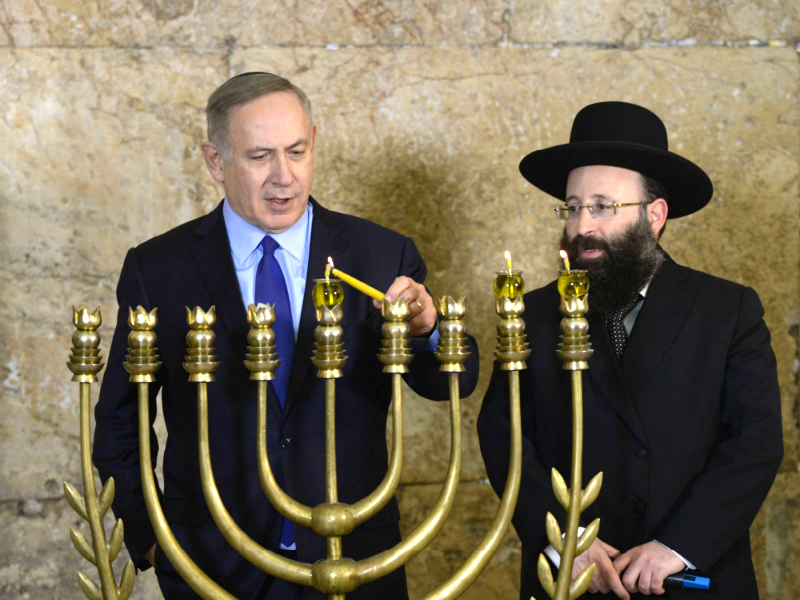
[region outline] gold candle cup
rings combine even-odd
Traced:
[[[503,296],[513,300],[523,295],[525,291],[525,284],[522,278],[522,271],[518,270],[506,271],[497,272],[497,276],[494,282],[493,289],[496,300],[500,301]]]
[[[590,285],[586,270],[570,270],[568,271],[562,270],[557,285],[560,295],[566,300],[573,297],[583,297],[588,293]]]
[[[318,310],[324,306],[331,308],[343,301],[344,293],[340,279],[332,278],[314,279],[316,285],[312,291],[312,298],[315,306]]]

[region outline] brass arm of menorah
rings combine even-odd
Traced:
[[[580,514],[598,498],[602,483],[602,472],[597,474],[584,489],[582,483],[583,411],[582,382],[582,371],[588,369],[588,360],[592,354],[588,331],[589,324],[587,319],[589,282],[585,271],[569,270],[562,272],[558,282],[558,289],[561,296],[560,310],[564,318],[561,323],[562,335],[557,354],[563,362],[562,368],[571,372],[573,422],[572,443],[572,469],[569,489],[561,474],[553,467],[551,474],[553,487],[557,500],[567,512],[566,532],[563,538],[556,518],[548,512],[546,518],[546,529],[548,540],[561,557],[558,578],[555,584],[548,561],[543,554],[539,555],[537,569],[540,582],[548,595],[555,600],[575,600],[587,590],[593,578],[595,563],[590,564],[572,581],[574,559],[589,548],[598,535],[600,523],[599,517],[587,526],[579,537],[578,533]]]
[[[409,347],[408,305],[405,300],[383,301],[383,346],[378,357],[392,378],[393,426],[391,459],[385,479],[371,494],[350,506],[338,502],[335,445],[335,382],[347,360],[342,341],[342,289],[337,279],[319,280],[313,293],[319,323],[313,362],[325,383],[326,427],[326,501],[314,507],[304,506],[280,489],[270,468],[266,446],[267,384],[280,364],[275,343],[273,306],[267,305],[249,306],[248,319],[251,327],[246,365],[258,390],[258,462],[260,478],[267,498],[281,515],[327,538],[327,557],[311,565],[288,559],[261,546],[241,530],[224,507],[215,483],[209,455],[208,387],[218,366],[213,328],[216,321],[214,308],[186,310],[190,330],[185,367],[191,381],[197,383],[199,450],[202,486],[212,517],[225,538],[247,560],[270,575],[326,593],[331,600],[343,600],[348,593],[401,567],[434,540],[452,510],[458,485],[461,462],[460,399],[458,377],[466,357],[465,300],[445,296],[436,302],[440,319],[440,340],[436,355],[449,379],[451,428],[450,462],[443,487],[431,512],[413,532],[393,548],[359,562],[342,556],[341,538],[381,510],[396,492],[402,471],[403,447],[401,378],[414,358]],[[108,480],[98,502],[94,491],[89,434],[89,384],[102,367],[99,356],[99,310],[91,314],[83,307],[75,312],[76,331],[69,367],[81,383],[81,449],[86,501],[67,483],[64,490],[72,507],[91,522],[94,549],[76,530],[71,533],[78,552],[97,565],[101,580],[100,589],[84,573],[79,573],[80,587],[91,600],[125,600],[133,590],[134,569],[130,560],[117,587],[110,564],[122,545],[122,521],[118,521],[110,542],[106,544],[101,520],[113,500],[113,480]],[[513,514],[519,490],[522,465],[519,375],[529,354],[522,321],[524,284],[519,272],[500,273],[495,283],[496,309],[501,318],[496,355],[503,370],[509,371],[511,443],[509,473],[501,502],[489,531],[470,557],[442,584],[423,598],[441,600],[459,597],[481,573],[499,546]],[[159,502],[150,455],[149,385],[160,366],[156,348],[156,311],[129,309],[129,352],[125,367],[138,387],[141,476],[148,513],[162,550],[189,585],[205,600],[236,599],[205,574],[182,549],[172,533]],[[569,512],[564,544],[554,518],[548,514],[548,537],[562,556],[562,569],[555,587],[547,563],[540,559],[539,574],[548,595],[575,599],[589,586],[593,564],[571,586],[567,578],[565,595],[560,591],[575,557],[597,536],[598,520],[577,541],[578,514],[596,497],[600,487],[598,475],[582,493],[580,485],[580,434],[573,437],[572,493],[555,470],[553,474],[555,494]],[[581,319],[585,311],[585,292],[581,301],[564,304],[574,323],[564,329],[565,337],[559,353],[567,369],[573,369],[575,432],[582,432],[580,370],[591,352]]]

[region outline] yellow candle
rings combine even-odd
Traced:
[[[571,271],[570,266],[569,259],[567,254],[564,250],[560,250],[560,255],[563,260],[566,272],[567,271]]]
[[[332,267],[333,269],[333,264],[332,257],[328,257],[328,263],[326,266],[325,275],[325,279],[329,279],[330,277]]]
[[[507,269],[510,274],[512,270],[512,266],[511,255],[509,251],[505,251],[505,257],[507,265]]]
[[[333,268],[331,273],[356,289],[378,301],[382,302],[385,296],[382,292],[344,273],[337,269]]]

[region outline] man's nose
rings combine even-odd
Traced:
[[[575,225],[575,231],[577,235],[587,235],[596,232],[596,222],[587,208],[584,208],[579,211],[576,224]]]
[[[293,177],[287,157],[285,155],[278,153],[272,163],[270,173],[269,180],[271,184],[283,187],[287,187],[293,183]]]

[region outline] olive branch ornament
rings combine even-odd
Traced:
[[[100,336],[96,331],[102,322],[100,307],[92,313],[83,305],[77,309],[73,308],[73,323],[76,329],[72,337],[73,347],[67,365],[73,374],[72,381],[80,383],[80,446],[84,496],[69,482],[64,482],[64,493],[67,501],[74,511],[89,523],[92,538],[91,542],[74,527],[70,527],[70,537],[77,552],[97,568],[100,578],[100,587],[82,571],[77,572],[79,586],[88,600],[127,600],[133,591],[135,579],[135,568],[130,558],[124,568],[119,585],[115,581],[112,564],[122,548],[124,537],[124,528],[121,518],[116,521],[110,537],[107,541],[103,521],[114,499],[115,487],[113,477],[107,480],[98,497],[96,489],[91,458],[90,419],[90,384],[98,381],[97,374],[104,366],[99,348]]]

